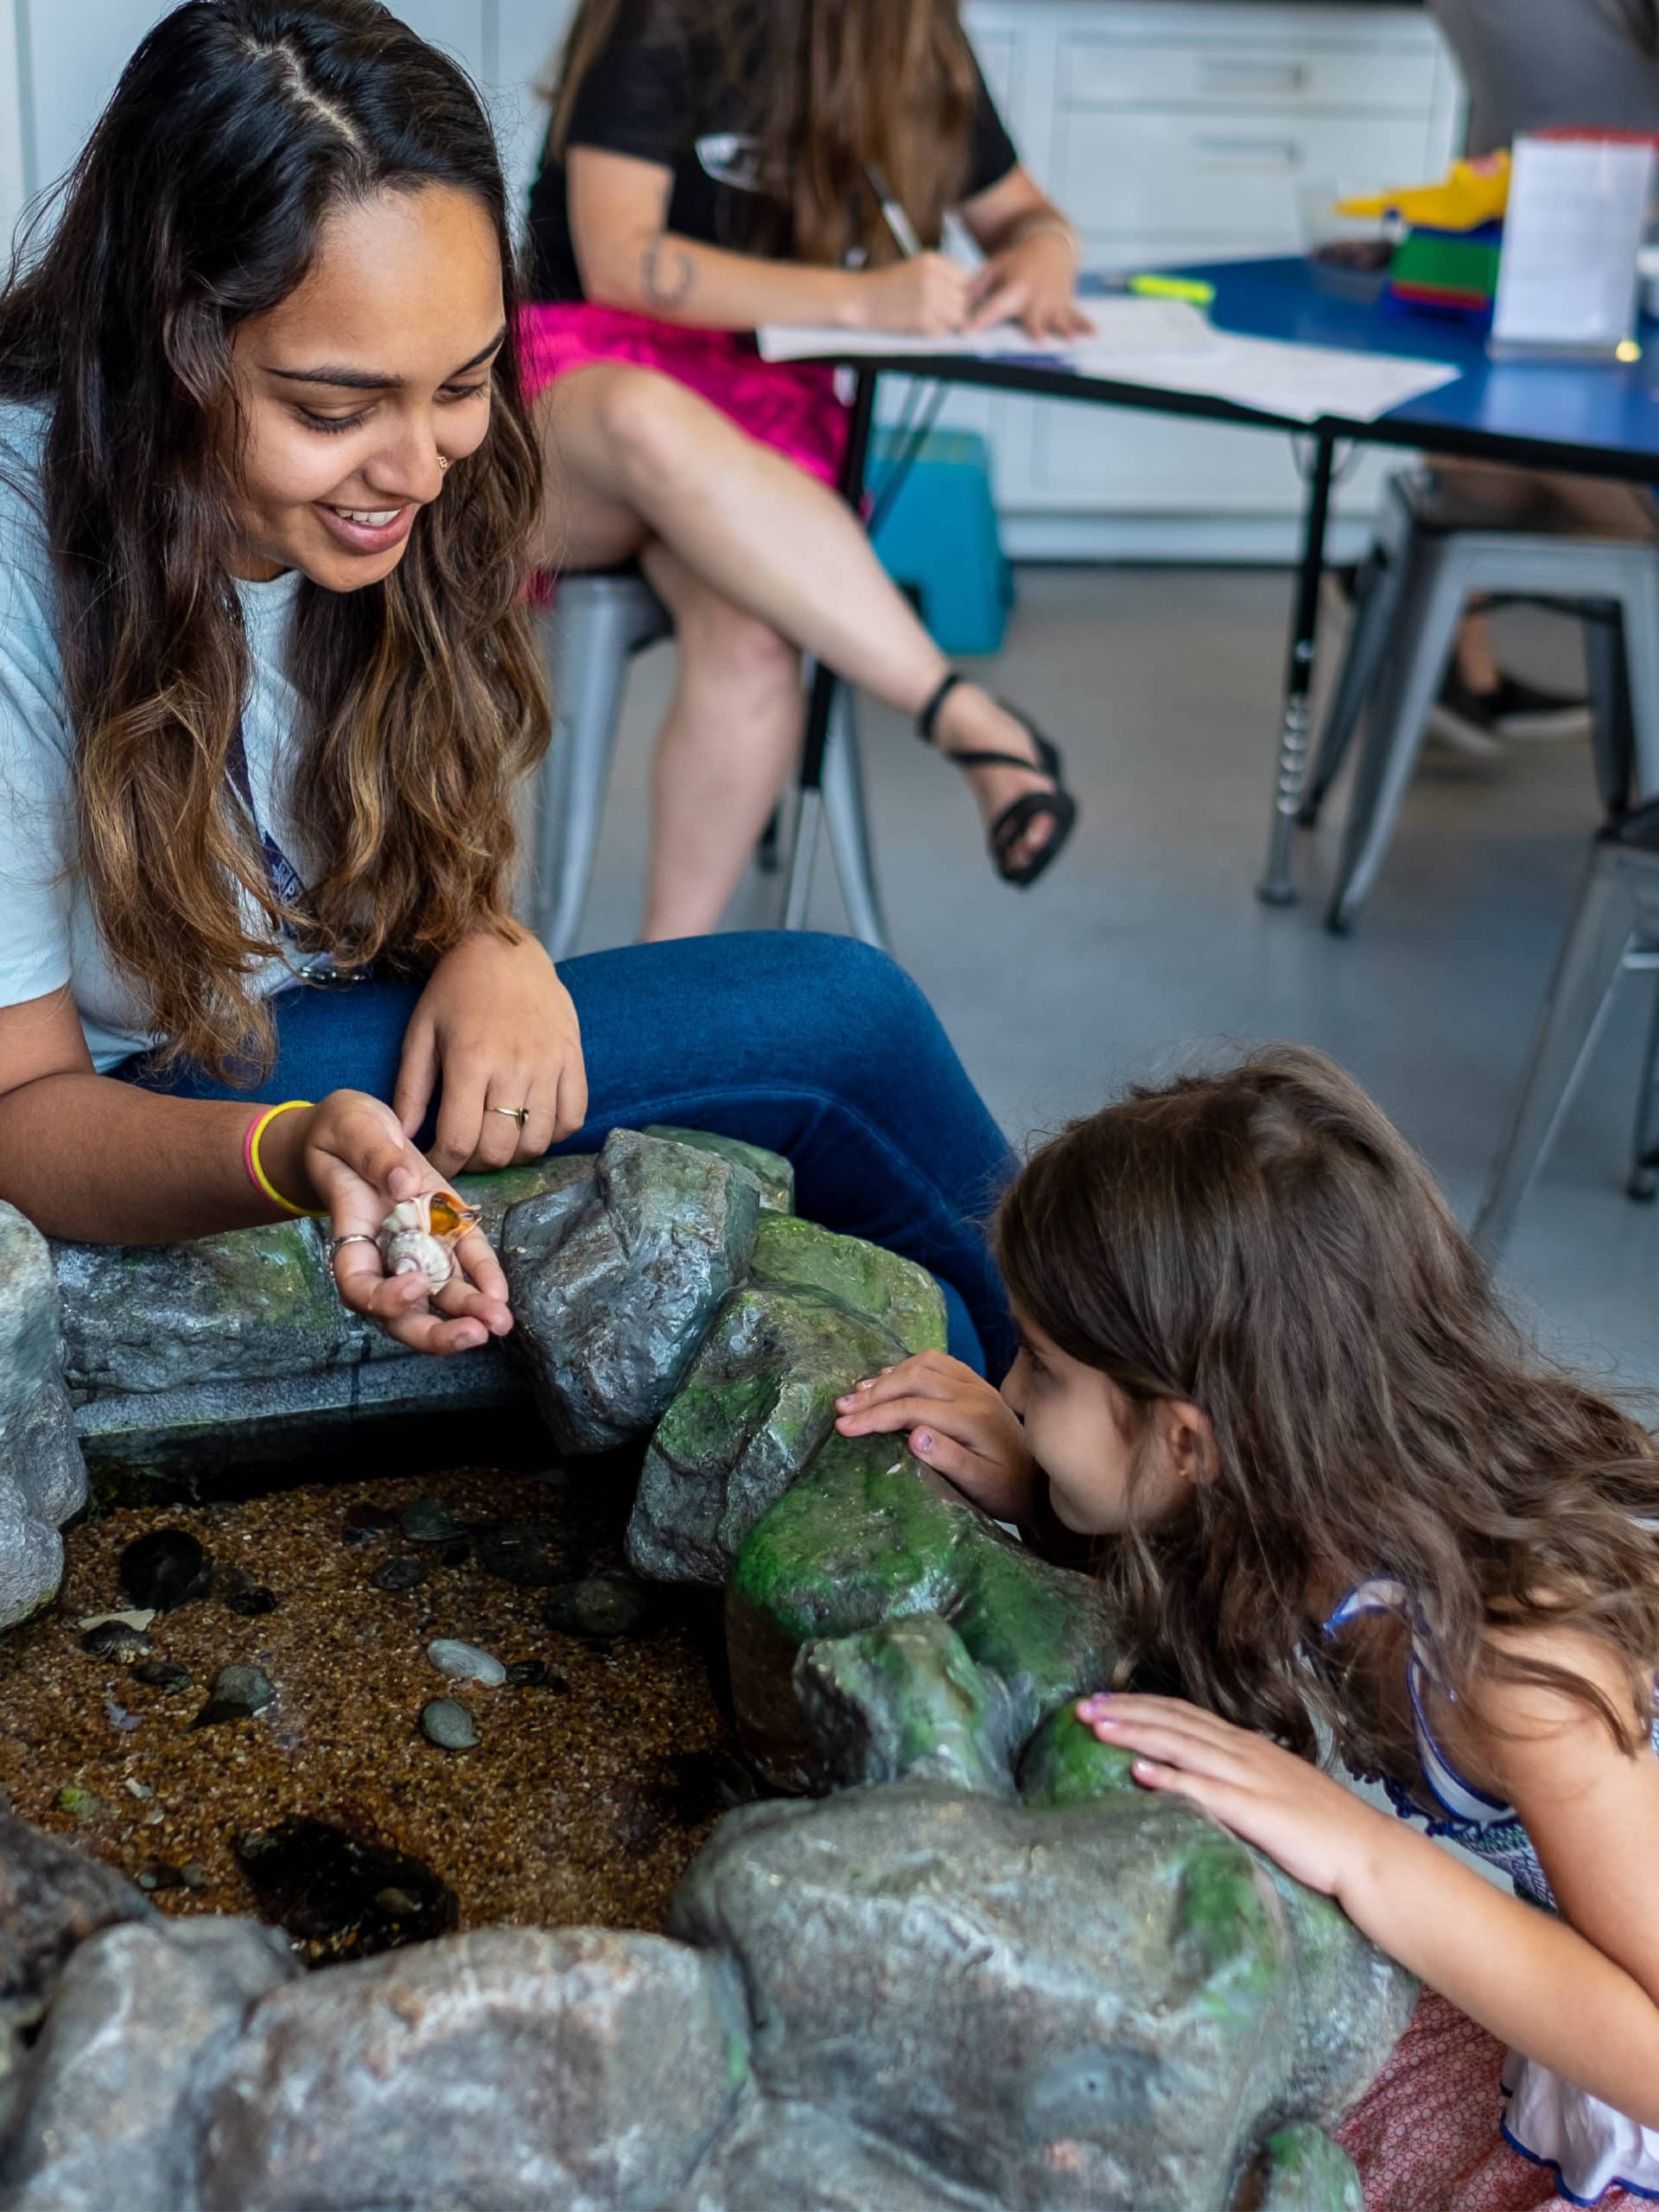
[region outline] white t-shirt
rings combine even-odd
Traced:
[[[0,404],[0,1007],[18,1004],[69,984],[96,1068],[102,1073],[152,1043],[141,1008],[107,957],[75,864],[72,768],[74,741],[66,710],[59,643],[60,611],[37,483],[48,413],[37,407]],[[293,570],[268,583],[237,582],[253,671],[242,717],[255,814],[307,880],[315,858],[303,848],[283,801],[302,720],[302,702],[283,672],[288,630],[302,577]],[[256,976],[257,987],[269,995],[296,980],[280,960],[272,959]],[[269,922],[245,895],[251,930],[268,932]],[[162,850],[146,858],[157,869],[168,865]]]

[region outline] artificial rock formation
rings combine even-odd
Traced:
[[[48,1244],[21,1212],[0,1202],[0,1630],[27,1617],[54,1597],[62,1575],[62,1553],[59,1529],[86,1501],[86,1472],[63,1372],[60,1309]]]
[[[653,1433],[628,1539],[641,1572],[725,1586],[734,1693],[750,1754],[777,1783],[827,1797],[747,1806],[725,1818],[676,1897],[669,1935],[500,1929],[449,1937],[302,1977],[278,1940],[248,1921],[166,1921],[117,1878],[16,1823],[0,1822],[0,2195],[23,2212],[1360,2212],[1354,2171],[1326,2133],[1376,2072],[1404,2023],[1414,1988],[1341,1915],[1179,1800],[1136,1790],[1125,1759],[1075,1720],[1072,1700],[1110,1681],[1116,1651],[1096,1585],[1037,1558],[889,1440],[839,1438],[833,1400],[865,1370],[944,1339],[943,1300],[921,1269],[791,1217],[788,1166],[724,1140],[615,1132],[599,1159],[555,1162],[470,1186],[504,1252],[537,1395],[567,1450]],[[290,1357],[367,1357],[315,1294],[315,1233],[307,1224],[137,1260],[60,1254],[60,1278],[114,1317],[123,1270],[178,1324],[171,1348],[75,1315],[76,1375],[178,1392]],[[0,1302],[0,1349],[28,1338],[16,1315],[50,1308],[28,1231]],[[51,1345],[36,1334],[31,1374],[51,1383]]]

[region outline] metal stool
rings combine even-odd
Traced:
[[[556,714],[554,735],[537,785],[533,883],[527,918],[556,961],[569,957],[576,942],[590,887],[628,662],[635,653],[673,632],[672,617],[637,569],[630,567],[560,578],[553,607],[541,620]],[[868,841],[868,814],[851,692],[836,684],[823,770],[823,809],[838,880],[854,936],[885,950],[887,940]],[[796,836],[783,889],[782,918],[786,926],[802,926],[814,837]]]
[[[1652,800],[1630,815],[1609,823],[1596,835],[1582,887],[1554,970],[1505,1139],[1496,1161],[1471,1232],[1477,1247],[1489,1260],[1498,1253],[1533,1177],[1554,1141],[1624,971],[1659,968],[1659,800]],[[1630,1195],[1650,1199],[1659,1189],[1659,1017],[1649,1037],[1638,1102]]]
[[[1363,719],[1366,727],[1325,925],[1340,934],[1351,929],[1380,870],[1467,601],[1478,593],[1570,603],[1586,616],[1586,654],[1596,709],[1597,768],[1605,802],[1611,807],[1659,791],[1659,541],[1650,535],[1592,536],[1570,530],[1469,528],[1426,473],[1410,471],[1390,480],[1373,550],[1362,570],[1346,655],[1320,737],[1300,819],[1313,823]]]

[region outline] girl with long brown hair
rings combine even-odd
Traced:
[[[1122,1689],[1077,1707],[1099,1738],[1132,1752],[1136,1782],[1181,1795],[1325,1893],[1431,1988],[1390,2067],[1340,2132],[1363,2170],[1368,2212],[1514,2212],[1550,2202],[1613,2204],[1659,2192],[1659,1461],[1646,1430],[1610,1402],[1527,1355],[1424,1166],[1354,1083],[1312,1051],[1280,1046],[1229,1072],[1131,1094],[1039,1149],[1003,1199],[995,1236],[1022,1343],[1001,1394],[941,1357],[906,1362],[842,1401],[845,1433],[908,1431],[912,1449],[1000,1517],[1037,1523],[1046,1513],[1089,1543],[1122,1629]],[[1351,1770],[1382,1782],[1396,1819],[1313,1764],[1322,1738]],[[1428,1839],[1448,1836],[1502,1879],[1500,1889]]]
[[[959,21],[957,0],[582,0],[566,47],[540,175],[531,195],[532,303],[523,315],[526,372],[555,488],[543,550],[549,568],[603,568],[635,556],[676,619],[679,682],[658,745],[644,938],[671,938],[716,925],[790,771],[800,735],[802,650],[905,712],[971,777],[999,874],[1026,886],[1056,859],[1076,816],[1054,747],[1021,715],[950,671],[835,493],[847,429],[829,369],[761,362],[738,334],[777,322],[939,335],[1018,316],[1033,334],[1086,328],[1075,304],[1076,236],[1019,163]],[[976,277],[936,249],[952,207],[989,257]],[[896,201],[925,250],[904,258],[882,200]]]
[[[535,1159],[560,1141],[594,1149],[612,1127],[669,1121],[746,1136],[793,1157],[803,1208],[923,1259],[940,1277],[963,1349],[1007,1338],[1006,1308],[972,1216],[1006,1170],[1006,1147],[920,996],[890,963],[839,939],[749,936],[592,957],[560,974],[511,914],[513,787],[546,746],[547,716],[523,603],[542,506],[541,461],[518,382],[513,268],[504,187],[487,118],[463,73],[373,0],[185,0],[141,42],[60,198],[0,296],[0,1192],[54,1236],[130,1243],[185,1238],[312,1210],[330,1216],[340,1294],[414,1349],[457,1352],[511,1327],[501,1269],[480,1234],[458,1246],[463,1274],[429,1304],[422,1275],[385,1276],[372,1235],[388,1209],[458,1173]]]

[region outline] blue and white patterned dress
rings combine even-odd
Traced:
[[[1384,1777],[1383,1785],[1396,1812],[1433,1837],[1446,1838],[1510,1878],[1518,1897],[1547,1910],[1556,1910],[1554,1894],[1535,1848],[1515,1809],[1478,1789],[1459,1775],[1436,1741],[1427,1710],[1427,1692],[1450,1697],[1437,1683],[1430,1647],[1408,1589],[1398,1580],[1377,1578],[1362,1584],[1332,1613],[1323,1630],[1327,1639],[1357,1618],[1385,1614],[1402,1619],[1410,1630],[1413,1648],[1408,1675],[1417,1751],[1424,1783],[1440,1814],[1429,1814],[1399,1784]],[[1555,2171],[1562,2195],[1577,2204],[1592,2205],[1611,2187],[1659,2202],[1659,2130],[1648,2129],[1513,2050],[1503,2069],[1503,2083],[1508,2102],[1501,2129],[1508,2142],[1521,2156]],[[1653,1744],[1659,1751],[1659,1716],[1656,1713]]]

